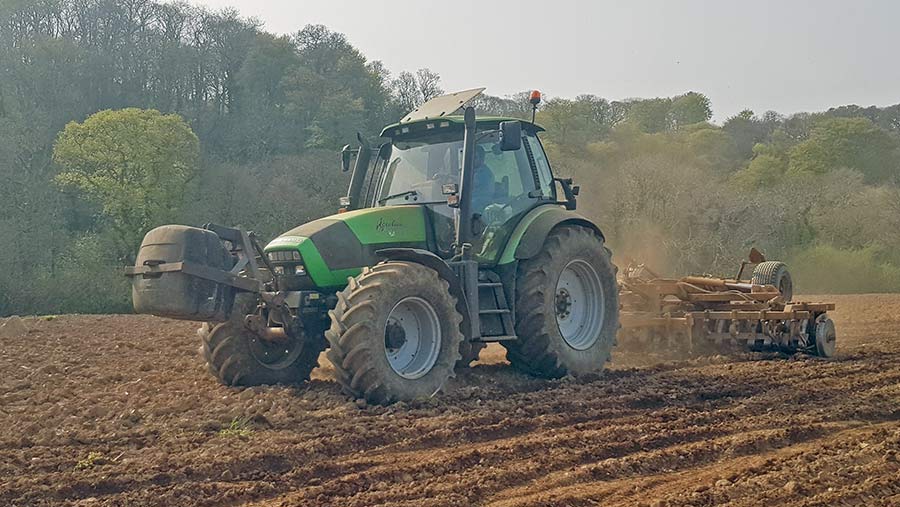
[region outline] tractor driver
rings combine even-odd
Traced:
[[[472,202],[472,212],[481,216],[487,225],[497,222],[505,221],[507,213],[503,209],[503,204],[497,201],[502,201],[506,198],[498,196],[497,184],[493,170],[485,163],[486,150],[483,145],[477,144],[474,151]],[[434,180],[458,183],[459,173],[452,175],[446,172],[442,171],[432,176]],[[443,167],[448,168],[453,167],[445,160]],[[453,152],[448,150],[447,155]]]
[[[509,198],[507,177],[504,177],[503,185],[498,184],[493,171],[485,162],[486,151],[482,145],[475,145],[472,203],[472,212],[481,215],[481,220],[485,226],[501,225],[511,219],[512,211],[505,206]]]
[[[494,202],[495,186],[495,180],[493,172],[485,163],[485,148],[481,145],[475,145],[472,203],[472,209],[474,213],[482,214],[487,207]]]

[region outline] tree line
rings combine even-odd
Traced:
[[[168,221],[199,224],[211,221],[249,227],[265,238],[333,211],[348,181],[336,168],[336,151],[359,131],[374,140],[381,128],[442,91],[439,75],[425,68],[392,74],[352,46],[344,35],[314,24],[289,35],[274,35],[232,9],[213,11],[183,3],[162,3],[150,0],[11,0],[0,4],[0,233],[0,314],[129,311],[129,292],[120,267],[131,260],[145,230]],[[610,101],[594,95],[547,99],[536,115],[556,172],[574,176],[583,186],[582,210],[604,226],[621,263],[631,256],[673,272],[730,271],[737,258],[755,244],[772,256],[794,261],[799,285],[814,290],[896,290],[900,283],[900,241],[889,234],[900,222],[900,104],[884,108],[843,106],[823,112],[790,115],[745,111],[718,125],[710,123],[712,104],[702,93],[690,92],[674,97]],[[482,96],[475,105],[480,112],[531,118],[526,91],[509,97]],[[129,146],[117,159],[110,146]],[[174,131],[180,143],[167,142]]]

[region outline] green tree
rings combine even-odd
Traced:
[[[785,174],[788,170],[789,154],[792,144],[788,134],[779,129],[772,133],[768,143],[758,143],[751,148],[753,156],[748,166],[734,175],[734,179],[741,187],[748,189],[770,187],[783,181]]]
[[[796,174],[824,174],[838,168],[846,168],[860,171],[868,182],[882,182],[896,177],[900,168],[900,139],[875,125],[872,121],[862,117],[850,118],[823,118],[812,127],[809,138],[793,147],[790,153],[789,172]]]
[[[672,103],[672,99],[666,98],[655,98],[651,99],[644,99],[629,101],[625,121],[636,125],[640,131],[647,133],[657,133],[666,131],[670,129],[670,111]]]
[[[164,115],[157,111],[130,108],[121,110],[105,110],[92,115],[82,123],[70,122],[60,134],[54,146],[53,159],[63,169],[56,177],[56,181],[65,188],[71,188],[101,207],[101,212],[115,232],[119,243],[121,257],[130,258],[144,233],[152,227],[175,218],[182,203],[186,185],[194,175],[199,157],[199,140],[179,115]]]
[[[684,126],[708,121],[712,116],[712,112],[709,98],[700,93],[694,92],[687,93],[673,98],[671,104],[668,115],[670,124],[672,128],[677,129]]]
[[[729,136],[732,142],[733,156],[738,159],[749,159],[753,153],[753,147],[758,143],[764,142],[776,126],[776,119],[767,120],[758,118],[750,109],[742,111],[736,115],[727,119],[723,125],[723,129]]]

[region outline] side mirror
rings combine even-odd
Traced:
[[[351,165],[351,161],[355,150],[351,149],[350,145],[348,144],[342,148],[341,153],[341,166],[342,172],[349,172]]]
[[[517,121],[506,121],[500,123],[500,147],[501,151],[515,151],[521,149],[522,137],[522,129],[521,122]]]

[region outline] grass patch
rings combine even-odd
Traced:
[[[78,471],[92,468],[95,466],[100,465],[106,463],[106,460],[102,454],[98,452],[90,452],[85,458],[78,461],[74,467],[74,469]]]
[[[248,438],[252,435],[253,431],[250,427],[249,418],[234,418],[226,428],[222,428],[218,433],[219,436],[229,438]]]

